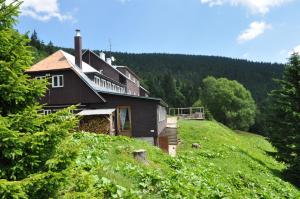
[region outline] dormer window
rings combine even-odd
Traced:
[[[107,87],[110,91],[111,89],[111,82],[107,82]]]
[[[53,75],[52,78],[52,87],[55,88],[64,87],[64,80],[63,75]]]
[[[100,85],[100,78],[96,76],[94,76],[94,80],[95,84]]]

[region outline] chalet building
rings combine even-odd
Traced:
[[[78,29],[74,38],[75,48],[75,56],[60,50],[34,65],[26,71],[32,78],[46,78],[49,82],[47,93],[40,101],[43,105],[44,114],[48,114],[54,111],[74,105],[77,107],[76,113],[82,117],[79,127],[81,130],[98,133],[105,133],[113,135],[123,135],[143,139],[155,145],[159,144],[159,136],[164,133],[167,124],[166,111],[167,104],[162,99],[149,97],[149,92],[140,85],[140,77],[127,66],[117,66],[113,65],[112,58],[106,58],[104,53],[97,54],[92,51],[88,50],[82,53],[82,39]]]

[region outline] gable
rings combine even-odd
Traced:
[[[53,88],[50,84],[45,96],[39,101],[43,104],[56,105],[87,104],[102,103],[106,100],[103,98],[85,83],[84,80],[71,69],[68,70],[60,71],[53,71],[47,72],[50,76],[57,75],[63,75],[64,81],[64,87],[58,88]],[[46,72],[38,72],[40,73],[33,74],[31,73],[32,76],[37,76],[46,75]]]

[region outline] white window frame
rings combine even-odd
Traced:
[[[111,82],[108,81],[107,83],[107,87],[110,91],[111,89]]]
[[[44,115],[47,115],[51,114],[52,111],[48,109],[44,109],[43,112]]]
[[[52,88],[59,88],[64,87],[64,76],[62,75],[53,75],[52,78]],[[54,85],[55,82],[54,79],[57,78],[57,85]],[[61,76],[61,80],[60,78]]]
[[[94,82],[96,85],[100,85],[100,78],[96,76],[94,76]]]

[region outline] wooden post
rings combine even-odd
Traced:
[[[140,149],[140,150],[133,151],[133,155],[136,160],[144,163],[147,163],[147,154],[145,150],[144,149]]]

